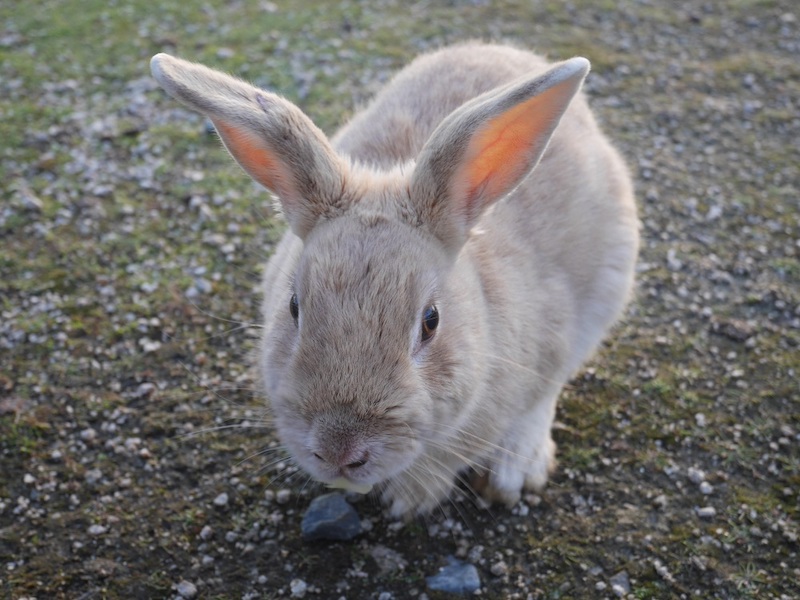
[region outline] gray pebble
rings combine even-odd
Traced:
[[[507,563],[501,560],[491,565],[490,572],[495,576],[499,577],[507,574],[509,570]]]
[[[438,574],[426,578],[429,590],[442,591],[458,594],[471,594],[480,588],[480,579],[477,570],[473,565],[459,561],[453,557],[448,557],[449,564],[440,570]]]
[[[610,577],[609,582],[615,595],[619,597],[623,597],[629,593],[631,588],[629,577],[626,571],[622,571]]]
[[[94,485],[103,478],[103,472],[99,469],[91,469],[85,472],[84,479],[86,479],[86,483],[90,485]]]
[[[215,506],[223,507],[227,505],[229,500],[228,494],[223,492],[216,497],[213,502]]]
[[[196,586],[192,583],[186,580],[182,580],[177,584],[176,589],[178,595],[182,598],[188,600],[192,599],[196,597],[198,591]]]
[[[377,544],[371,548],[369,552],[378,567],[380,574],[384,575],[404,570],[407,566],[407,562],[403,556],[397,552],[381,544]]]
[[[337,540],[344,541],[352,539],[361,532],[361,521],[355,509],[348,503],[343,495],[338,493],[330,493],[315,498],[311,503],[303,518],[301,526],[302,535],[305,540]]]

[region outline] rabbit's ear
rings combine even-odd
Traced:
[[[589,62],[583,58],[574,58],[557,65],[542,76],[517,82],[478,97],[451,113],[434,132],[420,154],[411,184],[411,192],[422,222],[427,224],[446,245],[454,249],[460,246],[485,209],[512,191],[538,163],[559,121],[589,70]]]
[[[292,230],[303,239],[310,230],[321,213],[342,194],[345,165],[331,147],[326,137],[299,108],[284,99],[217,71],[164,54],[157,54],[151,61],[151,70],[156,80],[173,97],[210,118],[229,152],[251,177],[278,196]]]

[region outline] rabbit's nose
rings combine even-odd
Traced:
[[[343,473],[356,470],[366,465],[368,461],[368,452],[360,448],[337,451],[330,451],[326,452],[321,450],[314,453],[315,458],[337,469]]]

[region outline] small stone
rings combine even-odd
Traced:
[[[103,476],[102,472],[98,469],[91,469],[85,473],[85,479],[88,485],[94,485],[100,481]]]
[[[204,278],[196,278],[194,282],[194,287],[197,292],[201,294],[208,294],[212,289],[212,283],[208,280]]]
[[[493,576],[499,577],[507,574],[509,569],[507,563],[501,560],[491,565],[490,570]]]
[[[291,597],[296,598],[304,598],[308,590],[308,586],[304,580],[300,579],[295,579],[290,582]]]
[[[705,507],[700,507],[695,509],[696,514],[699,518],[708,519],[712,518],[716,516],[716,509],[710,505]]]
[[[377,544],[370,549],[370,554],[377,565],[381,575],[385,575],[403,570],[407,567],[407,562],[403,556],[397,552],[381,544]]]
[[[695,420],[698,427],[703,428],[706,426],[706,421],[707,423],[706,417],[704,413],[699,413],[695,414]]]
[[[277,492],[275,499],[277,503],[282,505],[286,504],[290,501],[291,497],[291,491],[288,489],[282,489]]]
[[[438,574],[426,578],[428,587],[430,590],[447,592],[457,594],[472,594],[480,588],[480,579],[477,570],[473,565],[459,561],[452,556],[448,558],[449,564],[441,569]]]
[[[622,571],[610,577],[609,582],[611,585],[613,593],[618,597],[623,597],[629,593],[631,588],[629,577],[626,571]]]
[[[152,340],[145,336],[138,340],[138,342],[144,353],[151,353],[155,352],[161,348],[162,343],[156,340]],[[154,386],[150,391],[154,391]],[[150,395],[148,394],[141,394],[144,395]]]
[[[659,576],[667,581],[672,582],[673,578],[667,567],[658,559],[654,559],[653,564],[656,572]],[[704,565],[701,570],[706,571]]]
[[[677,253],[674,248],[670,248],[667,252],[667,268],[671,271],[680,271],[683,267],[683,262],[677,258]]]
[[[94,536],[98,536],[103,534],[107,532],[107,527],[97,524],[96,524],[89,527],[87,531],[90,535]]]
[[[199,534],[200,539],[204,540],[205,541],[209,540],[213,535],[213,530],[209,525],[205,525]]]
[[[155,392],[156,388],[155,384],[148,382],[146,382],[139,385],[133,393],[133,397],[137,399],[139,398],[148,397]],[[140,345],[144,346],[141,339],[139,341]]]
[[[25,485],[30,485],[36,482],[36,479],[30,473],[26,473],[23,478],[23,483],[27,484]]]
[[[660,494],[653,499],[652,503],[654,507],[662,509],[666,507],[668,501],[666,495]]]
[[[228,494],[223,492],[216,497],[213,501],[213,504],[218,507],[223,507],[227,505],[229,501]]]
[[[480,563],[485,547],[479,544],[472,547],[469,551],[467,555],[468,561],[471,563]]]
[[[182,598],[188,600],[192,599],[196,597],[198,592],[197,587],[192,583],[186,580],[182,580],[177,584],[176,589],[177,594]]]
[[[701,482],[699,488],[701,493],[705,495],[709,495],[713,493],[714,489],[712,485],[706,481],[702,481],[704,482]]]
[[[687,474],[690,481],[695,484],[699,484],[705,480],[705,473],[701,470],[693,467],[689,467]]]
[[[302,536],[306,541],[317,540],[330,540],[347,541],[358,535],[361,531],[361,521],[355,509],[348,503],[343,495],[338,493],[332,493],[317,497],[311,503],[303,518],[301,525]]]
[[[91,441],[97,438],[97,433],[95,429],[91,428],[83,429],[79,434],[80,438],[84,441]]]
[[[16,189],[18,198],[22,207],[26,210],[33,212],[42,212],[44,205],[41,199],[36,195],[25,181],[19,180],[16,183]]]

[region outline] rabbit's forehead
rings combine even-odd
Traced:
[[[380,298],[389,293],[399,294],[401,302],[413,302],[430,287],[435,276],[437,260],[436,251],[426,239],[408,226],[382,217],[342,218],[328,223],[307,241],[297,274],[298,293],[312,297],[317,292],[337,295],[363,301]]]

